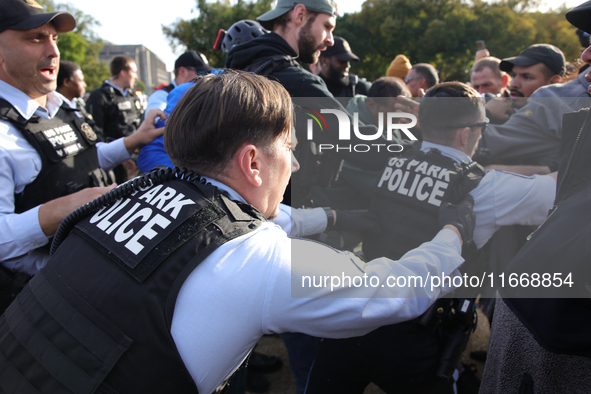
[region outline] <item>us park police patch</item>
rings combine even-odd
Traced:
[[[194,200],[188,197],[197,193],[190,185],[180,181],[175,181],[149,187],[136,192],[128,198],[118,200],[114,203],[104,207],[78,224],[74,231],[103,252],[138,280],[143,281],[167,256],[186,242],[198,231],[225,214],[207,200],[202,198]],[[199,230],[195,227],[195,223],[201,223]]]

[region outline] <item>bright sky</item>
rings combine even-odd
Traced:
[[[197,0],[173,0],[169,3],[160,4],[153,2],[139,2],[132,0],[99,0],[95,1],[81,0],[56,0],[55,3],[68,3],[99,21],[102,25],[94,30],[103,39],[119,45],[131,45],[142,44],[159,57],[166,64],[168,71],[172,71],[177,57],[184,52],[184,48],[177,48],[175,52],[170,48],[161,28],[162,25],[169,25],[178,19],[189,19],[197,17],[196,10]],[[357,12],[361,10],[362,0],[338,0],[339,8],[339,14]],[[544,0],[541,9],[556,8],[565,2],[569,8],[582,3],[584,0]],[[218,34],[216,30],[212,35]]]

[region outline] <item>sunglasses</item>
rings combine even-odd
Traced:
[[[414,78],[404,78],[405,85],[406,83],[407,85],[410,81],[417,80],[421,79],[423,77],[416,77]]]
[[[446,127],[449,128],[453,128],[476,127],[480,127],[481,129],[481,133],[484,133],[486,128],[489,123],[489,119],[485,117],[485,120],[477,122],[469,123],[458,125],[450,125]]]

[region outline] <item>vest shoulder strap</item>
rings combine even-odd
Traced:
[[[27,121],[9,102],[5,100],[0,98],[0,119],[7,120],[17,124],[26,125]]]
[[[252,64],[243,70],[250,71],[256,74],[267,76],[273,74],[273,73],[289,67],[301,67],[295,58],[287,55],[277,55],[267,58],[265,58]]]

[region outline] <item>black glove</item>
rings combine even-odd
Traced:
[[[469,192],[476,188],[481,180],[485,176],[485,171],[478,163],[474,162],[469,163],[463,162],[458,165],[458,171],[460,175],[451,190],[447,200],[454,204],[459,204]]]
[[[379,218],[375,215],[367,210],[335,210],[336,214],[336,222],[333,229],[339,230],[343,230],[367,232],[378,232],[380,228]]]
[[[473,233],[475,228],[475,222],[476,216],[473,211],[474,201],[471,195],[467,194],[465,198],[459,203],[455,205],[450,202],[447,202],[441,205],[439,212],[439,224],[441,228],[448,224],[455,226],[459,231],[461,235],[464,247],[468,245],[472,242]]]

